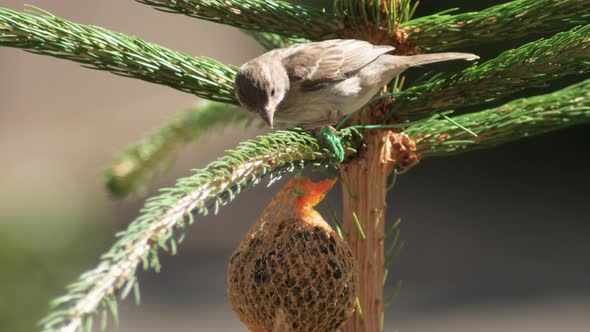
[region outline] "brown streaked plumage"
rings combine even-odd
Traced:
[[[357,110],[369,101],[382,87],[409,67],[450,60],[476,60],[479,56],[468,53],[455,53],[451,52],[403,56],[387,54],[394,50],[394,46],[376,46],[364,41],[339,39],[295,45],[270,51],[242,65],[235,79],[236,96],[242,106],[252,112],[256,113],[271,127],[277,122],[291,126],[300,125],[306,128],[313,128],[336,123],[344,116]]]

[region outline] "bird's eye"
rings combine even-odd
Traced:
[[[271,96],[274,97],[275,95],[275,91],[274,87],[271,91]]]

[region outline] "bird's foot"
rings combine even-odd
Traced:
[[[331,153],[330,159],[334,162],[341,163],[344,159],[345,153],[340,139],[335,129],[331,126],[327,126],[319,130],[314,130],[315,135],[318,139],[320,145],[328,149]]]

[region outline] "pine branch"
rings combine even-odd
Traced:
[[[249,30],[243,30],[243,32],[250,36],[260,44],[264,48],[268,51],[277,48],[282,48],[293,44],[304,43],[309,42],[309,40],[302,38],[290,38],[279,35],[274,33],[264,32],[257,32]]]
[[[517,0],[491,7],[479,12],[471,12],[454,15],[449,15],[447,11],[441,13],[418,18],[410,21],[403,25],[403,29],[409,36],[407,38],[424,50],[439,51],[449,49],[465,49],[466,47],[488,43],[500,43],[528,36],[532,34],[555,33],[578,25],[590,23],[590,0]]]
[[[139,190],[152,181],[158,173],[159,165],[165,160],[181,145],[196,141],[204,133],[218,130],[230,124],[244,123],[248,125],[253,122],[262,123],[251,113],[241,110],[237,107],[219,103],[206,103],[205,105],[194,107],[179,115],[163,127],[151,132],[134,145],[126,149],[105,172],[106,186],[114,196],[124,196]]]
[[[391,37],[401,24],[411,19],[420,1],[404,0],[389,0],[385,1],[363,0],[334,0],[334,11],[337,16],[341,16],[346,18],[346,22],[355,32],[360,33],[368,27],[377,31],[387,37]]]
[[[228,155],[213,162],[203,169],[197,170],[193,176],[179,180],[174,188],[164,189],[161,194],[148,200],[141,211],[141,215],[124,231],[118,234],[118,239],[111,249],[101,257],[101,261],[97,267],[81,275],[78,281],[68,287],[68,293],[53,301],[53,310],[41,323],[43,331],[72,331],[89,330],[92,325],[93,315],[110,308],[116,318],[116,292],[123,298],[133,289],[137,289],[136,267],[143,263],[144,269],[152,268],[158,271],[160,267],[158,260],[158,252],[160,248],[175,255],[178,241],[174,235],[175,230],[182,237],[182,229],[193,222],[192,212],[206,215],[210,207],[216,212],[223,205],[229,202],[244,189],[260,182],[263,176],[272,175],[271,182],[285,172],[300,168],[307,161],[319,160],[326,157],[325,153],[318,145],[315,139],[305,132],[287,131],[279,131],[241,144],[236,150],[228,151]]]
[[[16,47],[35,53],[53,56],[81,63],[86,67],[102,70],[155,83],[161,84],[211,100],[232,103],[236,103],[233,91],[233,80],[236,70],[206,57],[194,57],[143,41],[134,37],[109,31],[103,28],[72,23],[35,8],[29,13],[21,13],[0,7],[0,46]]]
[[[275,33],[290,37],[300,37],[314,40],[336,38],[343,29],[340,19],[321,9],[297,5],[284,1],[260,0],[137,0],[137,1],[160,9],[164,11],[183,14],[189,16],[250,30]]]
[[[417,152],[425,156],[446,156],[473,150],[493,147],[497,145],[571,126],[590,122],[590,79],[561,90],[549,94],[516,100],[499,107],[479,112],[457,116],[452,118],[456,122],[462,126],[476,133],[477,137],[473,136],[453,123],[439,117],[410,127],[404,132],[416,142]]]
[[[504,52],[496,58],[477,65],[473,65],[459,73],[448,75],[443,78],[434,77],[422,84],[410,88],[402,92],[400,97],[392,104],[393,116],[403,119],[411,119],[422,118],[430,114],[453,108],[482,104],[505,97],[530,87],[545,86],[548,81],[569,75],[589,72],[590,52],[590,24],[586,26],[557,34],[553,37],[532,42],[515,49]]]

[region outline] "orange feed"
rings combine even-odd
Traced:
[[[356,263],[348,246],[330,227],[313,207],[321,201],[335,181],[328,180],[315,183],[304,177],[293,179],[277,194],[239,245],[230,259],[228,274],[228,292],[232,308],[242,322],[252,331],[266,332],[271,331],[336,331],[352,313],[359,285],[358,271]]]
[[[299,191],[298,195],[296,198],[296,206],[297,212],[304,214],[310,209],[312,208],[322,201],[327,192],[332,188],[336,181],[336,179],[320,181],[321,182],[314,182],[305,177],[301,177],[298,179],[296,178],[290,182],[295,182],[295,189]]]

